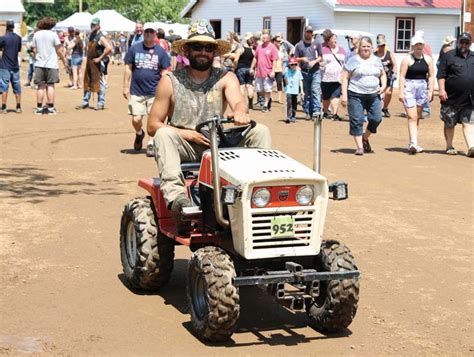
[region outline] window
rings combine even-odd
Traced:
[[[410,40],[414,33],[415,18],[398,18],[397,16],[396,20],[395,43],[395,48],[396,52],[408,52],[410,49]]]
[[[241,19],[239,18],[234,18],[234,32],[240,34],[241,30]]]
[[[263,20],[263,29],[271,30],[271,17],[264,17]]]

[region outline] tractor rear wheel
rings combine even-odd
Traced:
[[[156,222],[151,200],[150,198],[135,198],[125,205],[121,220],[120,237],[120,246],[122,266],[125,275],[130,284],[135,288],[148,291],[153,291],[161,287],[167,283],[171,275],[174,261],[174,241],[166,237],[160,232]]]
[[[232,260],[226,252],[217,247],[208,246],[197,250],[193,255],[189,263],[187,281],[187,292],[192,324],[198,336],[203,339],[215,342],[228,340],[232,335],[240,313],[239,296],[239,290],[233,283],[233,279],[236,275]]]
[[[316,329],[327,332],[336,332],[348,327],[351,323],[357,311],[359,296],[359,279],[351,279],[324,281],[320,281],[320,295],[307,305],[306,310]],[[315,266],[318,271],[334,272],[341,271],[352,271],[357,269],[353,256],[348,247],[343,244],[336,241],[323,241],[321,245],[321,249],[316,261]]]

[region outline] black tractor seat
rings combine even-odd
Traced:
[[[186,163],[181,163],[181,171],[184,172],[198,172],[200,168],[200,162],[188,162]]]

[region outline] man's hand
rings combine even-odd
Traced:
[[[385,94],[384,93],[386,89],[386,85],[385,87],[380,87],[379,91],[378,92],[379,95]]]
[[[93,62],[97,64],[100,63],[101,59],[100,61],[100,57],[99,57],[92,59]]]
[[[345,94],[341,95],[340,102],[343,107],[346,107],[347,105],[347,95],[348,94],[344,95]]]
[[[273,71],[271,72],[270,72],[268,76],[270,76],[268,77],[274,79],[275,77],[275,72]]]
[[[204,145],[208,147],[210,146],[210,142],[208,138],[207,138],[202,134],[194,130],[183,129],[181,130],[180,131],[180,136],[187,141],[192,142],[193,142],[200,145]]]
[[[428,95],[428,101],[431,102],[433,101],[433,93],[429,92]]]
[[[447,101],[448,97],[447,92],[444,90],[440,90],[439,93],[439,97],[441,102],[443,102]]]
[[[128,87],[124,87],[126,88],[123,88],[123,97],[128,100],[129,98],[129,96],[130,92]]]

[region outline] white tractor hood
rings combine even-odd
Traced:
[[[230,149],[219,149],[219,157],[220,177],[237,186],[261,182],[276,182],[280,181],[284,182],[288,182],[296,180],[308,181],[326,181],[326,178],[288,156],[277,150],[269,149],[243,148],[234,148]]]

